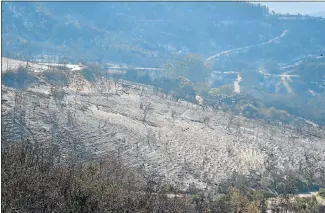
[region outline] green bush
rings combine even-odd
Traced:
[[[93,82],[95,80],[95,76],[94,72],[90,69],[88,68],[84,68],[86,69],[82,69],[81,72],[82,74],[85,78],[87,80],[90,82]]]
[[[3,84],[7,86],[16,88],[21,89],[26,89],[32,82],[36,80],[36,78],[32,76],[32,75],[28,73],[28,69],[24,67],[20,66],[17,70],[8,71],[2,74],[2,80]]]
[[[210,95],[220,95],[222,94],[230,96],[233,95],[233,85],[231,84],[226,84],[228,85],[224,85],[218,88],[212,88],[209,92]]]
[[[318,195],[324,198],[325,198],[325,188],[321,188],[318,193]]]
[[[251,118],[256,117],[258,113],[258,109],[251,104],[244,104],[246,105],[242,106],[242,111],[245,116]]]
[[[204,60],[201,56],[193,54],[189,54],[184,57],[180,59],[177,59],[167,64],[166,65],[166,75],[173,77],[181,76],[188,79],[192,82],[196,83],[203,82],[209,77],[212,71],[209,67],[204,64]]]
[[[53,84],[62,85],[67,85],[69,82],[68,74],[66,73],[69,71],[63,70],[53,70],[51,71],[46,71],[42,73],[42,74],[46,80]]]

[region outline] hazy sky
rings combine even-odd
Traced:
[[[305,14],[309,14],[317,12],[325,11],[325,2],[259,2],[259,3],[268,7],[269,7],[270,11],[274,10],[277,13],[288,13],[292,14],[296,13]]]

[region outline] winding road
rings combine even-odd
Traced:
[[[286,35],[288,31],[289,30],[286,30],[282,32],[282,34],[267,41],[259,44],[246,46],[244,47],[228,50],[218,53],[207,58],[206,61],[209,61],[217,57],[219,57],[223,55],[228,55],[233,52],[237,53],[236,52],[252,48],[253,47],[262,46],[271,43],[280,39]]]

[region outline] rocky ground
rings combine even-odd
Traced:
[[[145,171],[161,178],[166,182],[179,184],[183,189],[192,184],[203,189],[221,181],[231,175],[234,171],[245,174],[252,170],[263,171],[267,160],[271,156],[278,169],[298,168],[306,153],[319,157],[317,167],[325,167],[325,134],[323,129],[317,129],[317,135],[297,130],[288,126],[274,126],[255,120],[251,120],[218,110],[214,110],[184,101],[177,101],[168,95],[157,92],[147,86],[132,84],[128,82],[116,82],[105,79],[99,79],[94,83],[89,83],[76,73],[69,86],[55,90],[46,83],[31,87],[23,92],[2,85],[2,135],[14,140],[25,137],[41,142],[55,142],[62,153],[67,153],[72,150],[77,151],[81,157],[90,157],[94,155],[102,155],[113,151],[125,164]]]

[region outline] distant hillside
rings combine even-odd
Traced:
[[[189,52],[198,53],[207,58],[223,51],[250,46],[241,53],[240,57],[246,60],[253,61],[269,58],[285,63],[310,54],[317,54],[325,50],[325,42],[323,38],[325,34],[324,19],[308,17],[271,15],[266,7],[254,4],[225,2],[212,2],[208,3],[198,2],[107,2],[36,2],[8,2],[3,4],[3,52],[8,55],[13,52],[20,52],[24,55],[34,55],[43,53],[69,56],[75,60],[82,58],[95,61],[102,60],[136,64],[146,66],[154,65],[160,66],[171,53],[185,54]],[[285,36],[280,36],[285,32]],[[278,37],[279,39],[271,40]]]

